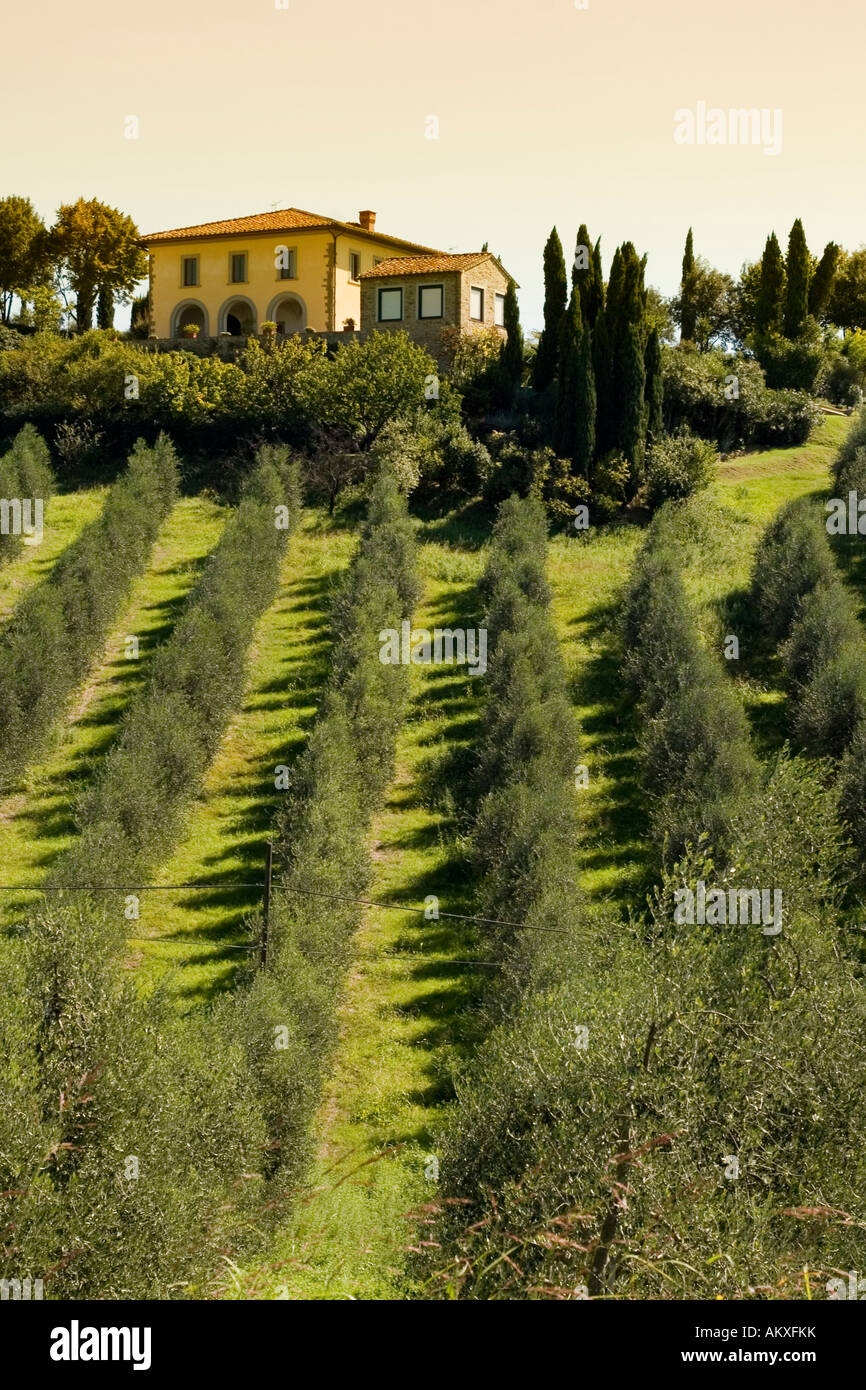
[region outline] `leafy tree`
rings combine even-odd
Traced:
[[[79,332],[91,329],[94,309],[98,296],[102,302],[101,320],[106,318],[115,300],[125,301],[147,270],[146,256],[138,241],[138,230],[129,216],[96,200],[79,198],[76,203],[61,206],[50,235],[53,252],[76,299],[76,315]]]
[[[549,235],[544,251],[544,281],[545,287],[544,310],[544,328],[539,342],[534,365],[533,385],[536,390],[542,391],[550,384],[557,372],[559,346],[562,321],[566,310],[568,281],[561,242],[555,226]]]
[[[829,317],[833,322],[846,329],[866,328],[866,246],[852,253],[843,256],[836,274],[828,305]]]
[[[354,341],[340,346],[334,359],[313,377],[310,402],[314,417],[323,428],[340,430],[361,449],[368,450],[388,422],[414,412],[423,405],[426,380],[437,376],[436,364],[424,348],[410,340],[404,332],[383,332],[374,334],[365,342]]]
[[[735,285],[730,276],[714,268],[702,257],[694,258],[685,291],[673,301],[671,308],[675,318],[681,325],[681,340],[694,342],[702,352],[731,337],[734,330],[735,308]],[[683,325],[687,325],[691,331],[687,334]]]
[[[500,361],[508,394],[513,397],[514,393],[521,384],[523,368],[523,336],[520,322],[519,309],[514,281],[510,279],[506,293],[504,309],[504,321],[507,337],[501,348]]]
[[[27,289],[43,281],[48,274],[48,260],[44,224],[34,209],[29,198],[13,195],[0,200],[0,321],[8,323],[14,294],[25,298]]]
[[[666,343],[673,343],[675,339],[675,318],[673,312],[673,306],[674,302],[663,295],[654,286],[648,286],[646,293],[646,307],[645,314],[646,324],[648,332],[657,331],[660,341]]]
[[[740,277],[733,296],[733,324],[736,335],[741,342],[754,330],[756,324],[758,299],[760,290],[762,264],[759,260],[751,263],[744,263],[741,269]]]
[[[780,331],[782,314],[785,295],[785,266],[778,240],[775,233],[771,233],[766,242],[761,264],[760,278],[755,309],[755,330],[761,333]]]
[[[20,323],[34,326],[39,331],[57,332],[60,328],[64,309],[56,288],[51,282],[37,284],[23,291],[21,304]]]
[[[826,246],[815,270],[809,286],[808,311],[815,318],[821,320],[824,316],[830,298],[842,249],[835,242],[829,242]]]
[[[799,338],[803,332],[809,310],[809,287],[812,269],[810,257],[801,219],[797,218],[791,228],[788,245],[783,322],[783,334],[791,340]]]
[[[696,311],[693,298],[695,262],[693,246],[693,231],[689,228],[685,245],[682,266],[679,319],[682,339],[694,342],[696,323]]]

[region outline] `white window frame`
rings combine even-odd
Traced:
[[[361,252],[357,251],[349,250],[349,279],[351,283],[358,283],[362,268]],[[353,261],[357,261],[357,274],[353,275]]]
[[[483,322],[485,311],[485,292],[483,287],[470,285],[469,310],[469,317],[472,322]],[[472,313],[473,301],[473,296],[476,294],[480,296],[480,306],[481,310],[480,315],[477,316]]]
[[[417,317],[420,321],[443,319],[444,315],[444,283],[436,283],[432,284],[418,285]],[[422,304],[424,293],[430,290],[438,290],[439,294],[439,312],[435,314],[422,313]]]
[[[377,322],[399,322],[403,321],[404,313],[404,290],[402,286],[387,286],[378,288],[377,295]],[[391,294],[398,294],[400,311],[398,315],[383,317],[382,312],[382,296]]]
[[[495,292],[494,299],[494,322],[495,326],[505,327],[505,312],[506,294],[499,292]]]

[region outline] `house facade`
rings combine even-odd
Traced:
[[[375,331],[404,331],[440,361],[448,359],[449,329],[469,333],[493,329],[505,340],[504,312],[506,292],[512,279],[496,257],[486,251],[462,254],[434,253],[388,258],[361,272],[361,328],[364,333]]]
[[[288,336],[308,328],[319,332],[340,331],[349,319],[357,330],[361,322],[361,276],[381,262],[432,252],[430,248],[377,232],[375,212],[362,210],[357,222],[343,222],[293,208],[150,234],[140,239],[149,256],[149,333],[158,338],[179,338],[193,325],[201,337],[256,334],[264,322],[276,322],[278,335]]]

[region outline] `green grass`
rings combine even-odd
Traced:
[[[182,837],[171,857],[154,876],[154,884],[201,883],[221,885],[214,889],[144,894],[130,962],[146,990],[159,979],[182,1011],[197,1007],[230,986],[248,940],[243,921],[261,907],[261,890],[234,888],[232,884],[261,882],[264,872],[265,845],[281,793],[274,786],[276,765],[290,765],[308,734],[327,672],[330,643],[328,616],[331,592],[355,548],[356,535],[338,520],[331,522],[310,510],[298,532],[289,539],[277,598],[258,624],[249,655],[247,684],[243,703],[229,725],[188,814]]]
[[[93,488],[82,491],[59,495],[50,499],[45,510],[43,539],[39,545],[25,545],[13,561],[0,569],[0,623],[5,622],[15,606],[29,590],[48,576],[60,553],[75,540],[87,524],[96,519],[102,509],[107,493],[107,488]]]
[[[43,881],[54,859],[68,847],[74,836],[74,810],[77,797],[90,780],[99,761],[113,741],[130,698],[143,684],[152,654],[170,630],[207,554],[217,542],[226,514],[224,509],[203,498],[180,500],[161,528],[148,571],[138,579],[123,615],[107,639],[102,656],[55,728],[50,745],[10,791],[0,799],[0,856],[4,882],[37,886]],[[8,928],[36,896],[4,893],[0,899],[0,923]],[[131,634],[139,638],[138,660],[125,657],[125,638]],[[84,515],[90,514],[94,497],[99,511],[98,495],[83,494]]]
[[[249,1272],[230,1268],[222,1287],[226,1296],[304,1299],[383,1299],[407,1296],[406,1249],[417,1233],[410,1214],[435,1196],[436,1187],[427,1176],[442,1108],[451,1096],[452,1072],[468,1045],[480,968],[471,925],[382,907],[368,909],[356,940],[356,953],[342,1005],[340,1043],[316,1122],[316,1159],[294,1211],[268,1260]],[[465,787],[465,754],[474,742],[479,703],[478,682],[458,667],[413,666],[411,713],[397,744],[397,776],[370,836],[374,870],[370,900],[404,907],[436,894],[441,912],[472,913],[473,906],[458,812]],[[484,561],[477,548],[482,535],[471,513],[423,526],[421,559],[426,591],[413,619],[416,628],[475,623],[478,618],[475,585]]]

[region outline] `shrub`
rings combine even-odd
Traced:
[[[825,354],[815,321],[810,319],[804,336],[793,341],[778,334],[757,335],[754,346],[755,354],[763,369],[768,387],[772,390],[793,390],[811,393],[815,389],[816,381],[825,363]]]
[[[716,660],[703,648],[685,597],[675,549],[677,512],[669,504],[659,512],[638,555],[625,598],[622,627],[625,674],[636,697],[643,726],[640,741],[642,780],[652,807],[653,832],[666,864],[678,859],[690,844],[698,844],[702,837],[722,858],[730,852],[732,820],[756,786],[757,769],[749,744],[748,724],[743,710]]]
[[[852,488],[866,493],[866,407],[862,407],[854,418],[834,462],[834,481],[840,495],[846,495]]]
[[[717,473],[717,451],[714,445],[691,434],[688,427],[681,427],[675,434],[665,436],[651,444],[647,465],[646,493],[649,505],[654,508],[669,499],[682,499],[709,485]]]
[[[31,524],[35,525],[35,503],[38,499],[45,508],[55,489],[55,481],[50,464],[50,456],[46,445],[33,426],[28,424],[23,427],[16,437],[10,449],[0,461],[0,498],[9,501],[16,500],[21,503],[28,499],[31,505]],[[0,533],[0,565],[7,562],[20,552],[23,544],[22,534],[11,527],[8,533]]]
[[[825,531],[809,499],[797,499],[781,508],[762,536],[754,560],[751,587],[752,599],[758,622],[768,637],[776,641],[787,636],[798,613],[800,601],[819,584],[833,582],[835,567]]]
[[[662,349],[664,389],[664,425],[669,433],[684,424],[702,438],[716,441],[720,449],[728,451],[753,445],[802,444],[821,415],[806,391],[769,391],[760,364],[751,358],[726,354],[720,350],[700,352],[681,345]]]

